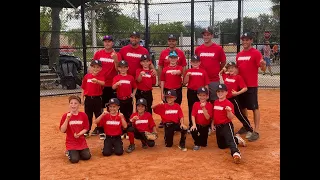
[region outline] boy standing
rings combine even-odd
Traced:
[[[152,113],[151,105],[153,104],[153,97],[152,93],[153,85],[157,84],[156,83],[156,76],[154,75],[152,75],[152,71],[150,69],[151,59],[150,61],[150,56],[146,54],[145,54],[141,56],[140,63],[142,67],[143,68],[138,68],[136,71],[137,91],[135,95],[136,101],[139,99],[143,98],[146,99],[147,103],[147,110],[151,115]]]
[[[234,117],[234,107],[232,103],[227,99],[226,98],[227,92],[228,94],[227,88],[225,84],[219,84],[217,90],[217,95],[218,99],[214,101],[213,108],[213,120],[211,124],[212,128],[212,129],[216,129],[216,136],[218,147],[221,149],[230,148],[231,154],[235,163],[237,164],[240,163],[241,157],[241,155],[237,145],[240,144],[244,146],[246,145],[244,140],[239,136],[238,135],[234,136],[234,127],[232,121]]]
[[[173,143],[173,138],[175,130],[176,131],[180,131],[181,135],[179,145],[178,147],[183,151],[187,151],[187,149],[185,146],[187,127],[184,123],[183,113],[181,108],[179,104],[174,102],[177,98],[177,94],[176,91],[172,90],[168,90],[165,95],[166,104],[162,102],[160,103],[152,106],[154,113],[155,113],[161,116],[161,119],[164,125],[164,129],[165,133],[164,138],[166,147],[172,147]]]
[[[102,112],[102,101],[103,87],[105,84],[105,80],[104,76],[99,73],[100,72],[102,68],[102,64],[100,60],[92,60],[90,65],[91,67],[91,72],[86,74],[83,79],[81,87],[82,88],[81,97],[84,101],[84,105],[85,113],[87,114],[89,122],[89,127],[88,131],[83,135],[88,136],[91,129],[92,124],[93,114],[94,114],[96,118],[100,116]]]

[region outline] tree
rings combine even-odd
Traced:
[[[271,0],[271,1],[273,4],[272,9],[271,7],[273,14],[274,18],[278,20],[280,20],[280,0]]]
[[[46,40],[49,34],[48,31],[52,30],[51,29],[51,20],[50,16],[51,10],[50,8],[42,7],[40,9],[40,44],[41,46],[45,46]]]
[[[61,21],[59,16],[62,9],[63,8],[52,8],[51,14],[51,18],[52,26],[51,31],[52,31],[49,48],[49,67],[50,69],[53,65],[53,63],[58,61],[59,57],[60,39]]]
[[[162,45],[167,44],[167,39],[169,34],[173,34],[177,36],[179,36],[181,32],[183,33],[187,33],[187,31],[183,24],[183,22],[174,22],[170,23],[160,24],[152,23],[150,26],[150,43],[153,44],[160,44]]]

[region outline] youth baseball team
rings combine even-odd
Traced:
[[[123,140],[128,139],[131,144],[124,150],[128,153],[134,152],[136,146],[135,139],[140,140],[144,149],[155,146],[155,139],[149,139],[145,132],[151,133],[157,137],[157,129],[152,114],[154,113],[162,117],[158,128],[164,128],[164,135],[165,147],[173,147],[174,132],[180,131],[180,140],[177,148],[187,152],[186,143],[186,135],[191,134],[194,141],[193,151],[197,151],[202,147],[206,147],[208,138],[212,131],[216,133],[217,144],[220,149],[229,148],[234,162],[238,164],[241,160],[241,155],[238,145],[246,146],[246,141],[240,137],[243,133],[248,141],[256,141],[259,137],[260,113],[258,103],[258,69],[265,70],[266,64],[260,52],[252,47],[253,37],[251,33],[247,32],[241,35],[243,50],[237,54],[235,62],[226,62],[226,56],[222,47],[212,42],[213,30],[208,27],[201,32],[204,43],[196,48],[194,55],[190,60],[191,68],[186,68],[187,62],[183,51],[177,47],[177,37],[171,33],[168,37],[168,47],[160,53],[157,72],[151,60],[148,50],[140,45],[140,35],[137,31],[130,34],[130,45],[122,47],[117,53],[113,48],[113,37],[109,35],[103,37],[104,48],[95,53],[90,65],[89,71],[83,78],[81,87],[82,91],[80,96],[74,95],[69,96],[69,111],[63,114],[60,123],[60,131],[66,134],[66,155],[71,163],[76,163],[80,160],[90,160],[91,154],[85,138],[98,135],[105,142],[101,152],[105,157],[113,154],[120,155],[124,154]],[[188,117],[189,122],[186,122],[181,106],[183,85],[187,87]],[[161,94],[161,102],[154,104],[152,90],[156,84],[157,75]],[[235,134],[232,120],[239,119],[243,126]],[[253,110],[254,127],[249,123],[247,110]],[[84,106],[84,113],[79,109],[82,102]],[[91,132],[92,123],[96,123],[96,128]]]

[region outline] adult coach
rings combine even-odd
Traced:
[[[129,68],[127,73],[135,77],[136,71],[138,68],[142,68],[142,67],[140,63],[141,56],[145,54],[149,55],[149,51],[144,47],[140,45],[140,33],[135,31],[131,33],[130,38],[130,44],[127,45],[121,48],[119,52],[121,56],[122,60],[124,60],[128,63],[129,67]],[[154,68],[153,64],[150,64],[150,68],[152,72],[153,75],[156,75],[156,71]]]
[[[93,59],[100,60],[102,63],[102,69],[100,72],[105,78],[105,84],[103,89],[102,100],[102,108],[104,108],[111,98],[116,98],[116,91],[112,89],[112,83],[113,77],[114,77],[118,74],[116,69],[118,63],[121,58],[120,54],[116,52],[113,48],[114,43],[113,41],[113,37],[110,35],[105,35],[102,40],[103,40],[104,49],[97,51],[94,55]],[[96,127],[92,133],[91,135],[96,135],[100,132],[101,139],[104,139],[104,135],[102,135],[103,131],[103,127]]]
[[[201,33],[203,37],[204,43],[196,48],[195,50],[195,54],[199,57],[201,62],[200,67],[206,71],[208,75],[210,83],[209,86],[209,93],[210,91],[209,98],[212,104],[214,100],[218,99],[216,92],[218,86],[220,82],[220,80],[219,73],[226,63],[226,56],[224,51],[222,47],[212,41],[213,35],[213,30],[209,28],[205,28]]]
[[[247,133],[243,126],[237,133],[242,134],[246,133],[249,134],[247,137],[249,141],[256,141],[259,137],[260,113],[258,103],[258,71],[259,67],[264,72],[266,68],[266,63],[263,59],[262,55],[260,51],[252,47],[253,37],[251,33],[247,32],[241,36],[243,50],[239,52],[236,56],[236,62],[239,71],[239,75],[243,77],[248,89],[245,93],[239,95],[239,101],[241,105],[243,113],[248,117],[247,110],[248,109],[253,111],[254,123],[255,127],[253,133]]]

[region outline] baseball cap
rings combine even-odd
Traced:
[[[204,29],[203,29],[201,33],[201,34],[208,33],[213,34],[213,29],[209,27]]]
[[[236,67],[236,63],[234,62],[228,62],[225,67],[227,68],[231,66],[232,66]]]
[[[120,105],[120,101],[116,98],[111,98],[107,104],[106,103],[107,106],[113,104],[115,104],[119,106]]]
[[[164,96],[167,97],[177,97],[176,91],[174,90],[168,90],[165,94]]]
[[[103,41],[108,40],[113,41],[113,37],[109,35],[105,35],[104,37],[103,35]]]
[[[253,39],[253,37],[252,33],[248,32],[246,32],[242,34],[241,39],[246,38]]]
[[[175,35],[171,34],[168,36],[168,41],[170,39],[177,40],[177,37]]]
[[[119,67],[122,66],[128,67],[128,65],[127,61],[123,60],[121,60],[118,64]]]
[[[173,51],[170,51],[168,56],[171,57],[178,57],[177,52],[175,50],[171,50]]]
[[[136,105],[143,104],[141,105],[147,106],[147,102],[146,99],[142,98],[138,99],[138,101],[136,103]]]
[[[97,65],[101,66],[102,68],[102,62],[99,60],[92,60],[90,64],[90,66]]]
[[[140,61],[146,60],[150,60],[150,56],[147,54],[143,54],[140,59]]]
[[[199,89],[198,87],[197,94],[202,93],[209,94],[208,89],[205,87],[200,87]]]
[[[215,91],[222,90],[227,91],[227,88],[225,84],[219,84],[217,90]]]
[[[130,38],[131,36],[135,36],[139,38],[140,38],[140,33],[135,31],[134,31],[130,34]]]
[[[191,61],[200,61],[200,57],[196,55],[194,55],[191,57]]]

